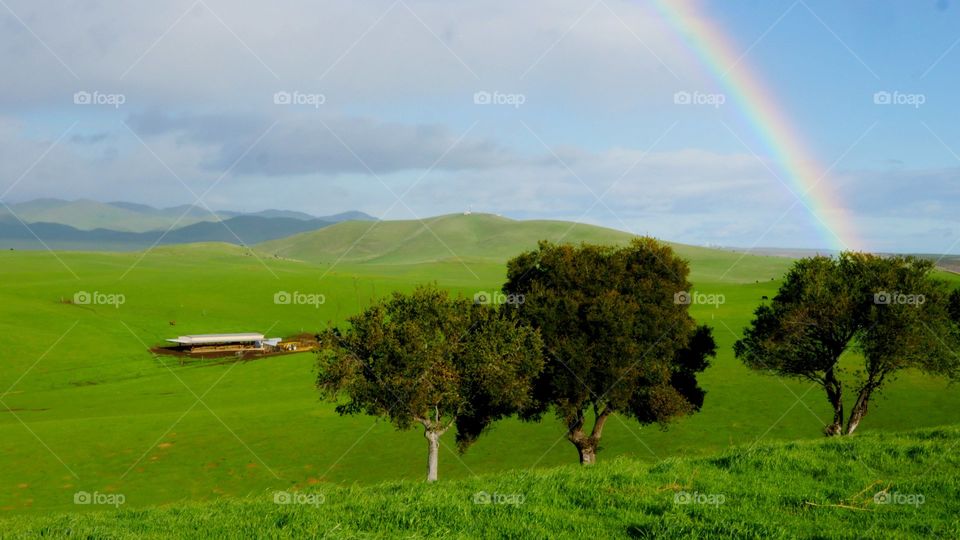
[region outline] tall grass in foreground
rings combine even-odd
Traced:
[[[144,538],[194,537],[199,538],[275,537],[542,538],[960,538],[960,428],[950,427],[897,434],[873,434],[847,439],[768,444],[735,449],[709,458],[669,459],[652,466],[625,459],[603,461],[591,469],[573,465],[548,470],[522,471],[430,485],[413,482],[398,482],[369,487],[340,488],[319,486],[311,492],[254,494],[244,499],[174,505],[150,509],[91,512],[40,517],[26,516],[0,521],[3,537]]]

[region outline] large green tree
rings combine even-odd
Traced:
[[[427,481],[437,480],[440,437],[451,427],[455,427],[458,446],[463,452],[492,423],[529,405],[532,380],[543,369],[542,342],[537,331],[521,323],[513,316],[492,306],[481,305],[430,286],[417,288],[410,294],[395,293],[349,319],[349,327],[342,331],[333,327],[321,336],[322,347],[319,353],[317,385],[322,395],[334,401],[347,395],[348,401],[336,407],[340,414],[363,413],[388,419],[399,429],[406,430],[420,423],[428,443]]]
[[[674,417],[699,410],[705,395],[697,384],[696,374],[704,370],[716,349],[709,327],[698,326],[688,312],[688,302],[678,301],[690,288],[687,263],[675,255],[671,248],[649,238],[637,238],[627,247],[591,245],[557,245],[542,241],[536,251],[527,252],[510,261],[504,291],[519,300],[510,307],[523,320],[540,330],[545,346],[546,367],[535,383],[534,401],[522,417],[537,421],[551,408],[566,425],[568,440],[576,447],[582,464],[594,464],[605,424],[612,414],[623,414],[643,424],[658,423],[665,425]],[[587,425],[592,412],[593,427]]]
[[[901,370],[911,368],[956,378],[960,364],[957,354],[957,327],[950,317],[949,291],[946,284],[933,276],[934,265],[928,261],[910,257],[883,257],[867,254],[846,252],[835,258],[822,256],[803,259],[794,264],[771,303],[758,306],[754,319],[734,348],[736,356],[749,367],[762,372],[812,381],[822,386],[833,411],[832,421],[824,429],[828,436],[853,433],[869,410],[870,398]],[[844,379],[850,379],[856,396],[844,426]],[[864,363],[854,368],[841,364],[841,357],[849,351],[859,353]]]

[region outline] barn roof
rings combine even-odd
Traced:
[[[216,344],[219,343],[244,343],[264,340],[264,335],[259,333],[223,333],[221,334],[209,334],[189,335],[181,336],[175,339],[168,339],[167,341],[184,345]]]

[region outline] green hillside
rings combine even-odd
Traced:
[[[555,242],[625,244],[633,237],[629,233],[597,226],[559,221],[534,220],[518,221],[488,214],[453,214],[416,221],[345,222],[330,227],[260,244],[255,248],[266,255],[326,264],[407,265],[444,262],[465,265],[469,269],[476,263],[495,263],[501,265],[510,258],[524,251],[535,249],[538,241],[543,239]],[[779,277],[791,262],[787,258],[750,256],[747,264],[740,264],[743,255],[736,252],[672,244],[679,254],[698,263],[694,268],[693,278],[729,282],[751,282]]]
[[[278,259],[227,244],[166,246],[147,253],[0,252],[0,334],[5,338],[0,368],[0,515],[76,510],[72,496],[77,490],[125,493],[130,508],[232,497],[294,487],[366,484],[423,477],[424,440],[420,432],[397,432],[388,424],[365,416],[341,417],[314,391],[314,357],[308,353],[247,362],[183,365],[150,355],[147,348],[181,334],[256,331],[278,336],[319,330],[329,321],[341,321],[378,297],[431,280],[465,296],[499,287],[505,274],[502,263],[478,260],[407,264],[320,264]],[[720,354],[701,378],[707,395],[703,411],[662,431],[614,416],[606,427],[601,462],[624,456],[651,463],[678,456],[711,454],[731,446],[776,440],[819,439],[829,409],[822,394],[808,383],[771,379],[748,370],[733,358],[731,347],[764,295],[773,295],[779,282],[769,280],[771,258],[745,257],[735,266],[742,282],[717,279],[739,255],[689,247],[696,290],[725,295],[723,305],[691,305],[693,316],[714,327]],[[440,473],[443,481],[485,474],[562,465],[576,461],[576,451],[562,438],[563,426],[550,415],[539,424],[502,421],[463,456],[456,455],[452,440],[442,443]],[[939,378],[908,371],[889,385],[860,428],[865,434],[958,423],[960,395]],[[80,291],[125,295],[121,305],[82,305],[63,303]],[[280,291],[324,294],[323,305],[277,305],[273,296]],[[535,246],[536,235],[521,243]]]
[[[503,261],[523,250],[535,247],[538,238],[555,240],[563,236],[565,240],[576,242],[585,241],[617,243],[627,243],[631,235],[622,232],[593,226],[550,221],[517,221],[486,214],[440,216],[418,221],[345,222],[332,227],[327,231],[311,232],[265,243],[258,247],[264,252],[312,262],[333,262],[339,259],[345,263],[398,264],[409,264],[433,262],[459,258],[466,259]]]
[[[204,503],[183,502],[150,509],[93,512],[0,520],[0,528],[13,538],[65,536],[84,538],[317,538],[322,537],[441,538],[960,538],[960,479],[956,474],[960,459],[953,450],[960,442],[960,430],[952,427],[893,435],[877,435],[815,442],[764,444],[733,449],[718,455],[695,459],[669,459],[653,465],[622,459],[586,468],[574,465],[548,470],[520,471],[434,484],[404,482],[347,488],[329,486],[256,493],[241,499]]]

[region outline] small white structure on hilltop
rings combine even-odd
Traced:
[[[469,208],[463,212],[463,215],[467,216],[472,214],[472,205],[471,207],[467,207]]]

